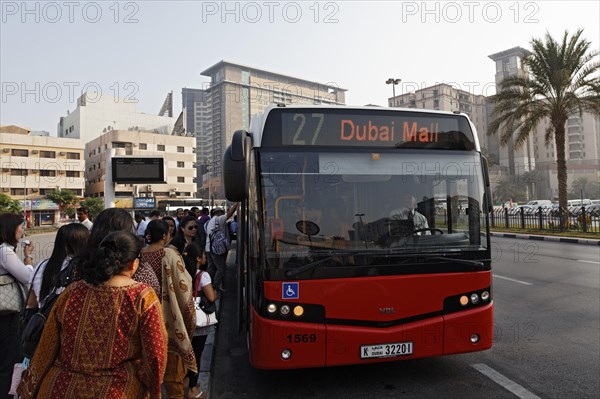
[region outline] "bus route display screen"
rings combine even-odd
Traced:
[[[466,116],[404,111],[349,109],[292,108],[288,109],[275,109],[270,112],[266,123],[262,143],[262,147],[295,146],[373,147],[471,150],[475,148],[472,130]]]
[[[164,158],[142,157],[114,157],[112,160],[112,175],[114,183],[128,183],[132,184],[141,183],[164,183]]]

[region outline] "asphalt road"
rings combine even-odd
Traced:
[[[500,238],[493,237],[494,274],[495,330],[493,349],[483,352],[437,358],[345,367],[280,371],[261,371],[253,369],[248,363],[245,336],[237,333],[235,322],[235,298],[224,297],[214,357],[210,398],[287,398],[484,398],[598,398],[600,394],[600,246]]]

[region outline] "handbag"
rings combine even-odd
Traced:
[[[210,302],[202,292],[200,287],[201,277],[204,272],[202,271],[196,274],[194,284],[194,304],[196,315],[196,327],[198,328],[216,324],[218,323],[216,315],[216,305],[214,302]]]
[[[0,276],[0,315],[2,315],[21,312],[25,301],[23,289],[20,283],[10,274]]]
[[[22,363],[17,363],[14,365],[10,389],[8,393],[10,395],[17,395],[17,389],[22,379],[22,374],[27,368],[29,364],[30,360],[27,358],[25,358]]]
[[[202,309],[200,304],[201,302],[201,298],[197,296],[194,300],[195,309],[196,317],[196,328],[199,328],[217,324],[218,322],[216,315],[216,312],[209,313],[205,313]]]

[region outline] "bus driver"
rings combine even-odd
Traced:
[[[402,208],[396,209],[390,212],[390,220],[408,220],[411,216],[414,223],[415,230],[423,229],[427,229],[429,228],[427,220],[425,216],[420,213],[416,211],[416,199],[412,194],[408,193],[404,193],[401,197]],[[430,235],[432,233],[429,231],[424,231],[423,233],[426,235]],[[421,235],[422,232],[417,232],[416,235]]]

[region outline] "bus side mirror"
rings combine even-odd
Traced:
[[[241,130],[237,130],[233,135],[231,144],[225,151],[223,158],[223,173],[225,193],[226,198],[233,202],[241,202],[247,198],[249,189],[250,163],[252,143],[252,139],[248,132]]]

